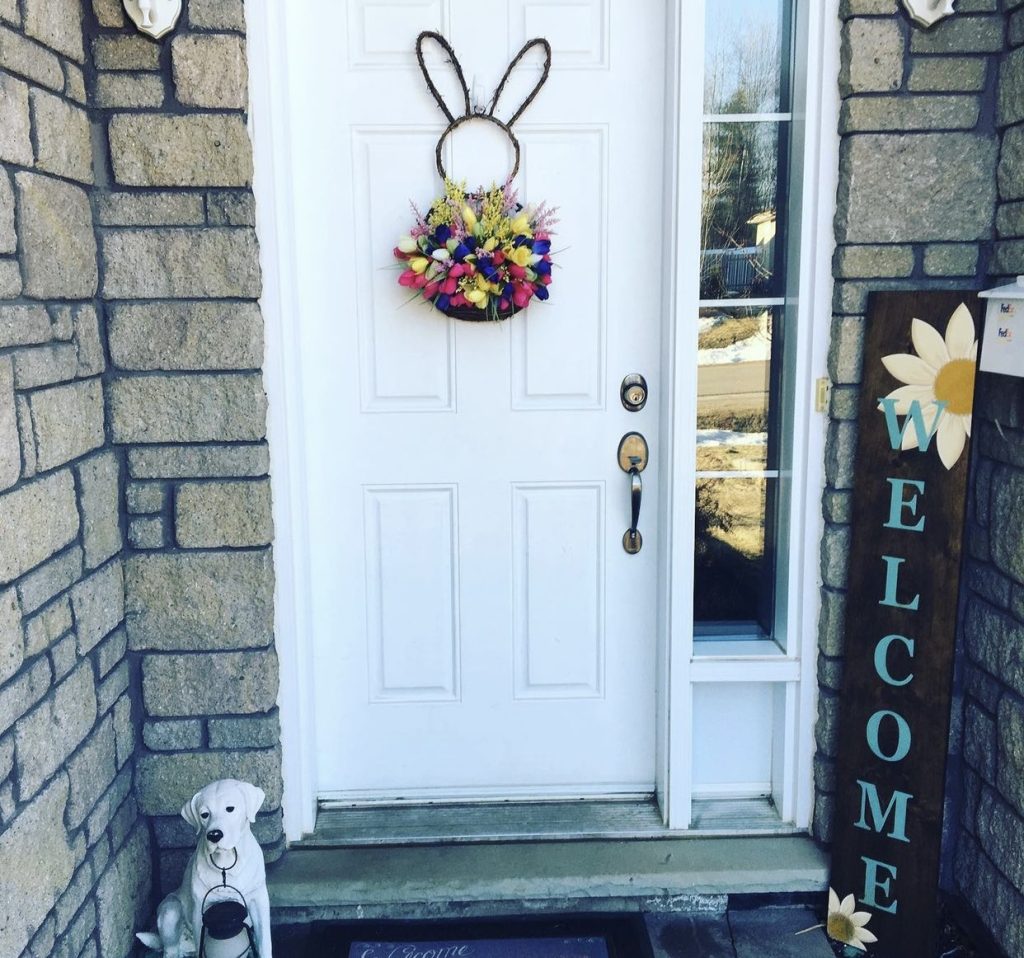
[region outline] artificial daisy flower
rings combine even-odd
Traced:
[[[829,887],[828,898],[828,913],[826,923],[826,932],[830,938],[861,951],[866,951],[865,944],[877,942],[877,937],[865,928],[871,917],[869,912],[855,912],[855,899],[852,893],[847,895],[841,902],[833,889]]]
[[[896,379],[905,384],[891,392],[886,398],[896,400],[895,412],[900,415],[907,415],[914,400],[919,401],[927,426],[934,421],[936,401],[945,401],[945,407],[939,418],[936,439],[937,452],[944,466],[949,470],[956,464],[970,435],[977,353],[978,346],[973,319],[966,305],[960,304],[949,319],[944,337],[932,326],[916,318],[912,320],[911,331],[912,342],[917,354],[892,354],[882,358],[883,365]],[[916,429],[911,426],[904,431],[902,445],[903,450],[915,447],[918,441]]]

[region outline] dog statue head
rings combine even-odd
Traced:
[[[265,792],[252,784],[234,779],[223,779],[212,782],[199,791],[181,808],[181,815],[196,831],[197,835],[203,834],[208,854],[237,848],[244,831],[255,821],[257,812],[265,800]]]

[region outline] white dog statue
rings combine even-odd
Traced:
[[[181,886],[162,901],[157,912],[157,933],[141,932],[136,936],[149,948],[163,952],[164,958],[183,958],[197,953],[202,929],[202,910],[204,899],[211,890],[226,883],[241,892],[246,902],[258,958],[272,958],[269,899],[262,851],[250,828],[265,798],[265,792],[252,784],[232,779],[223,779],[211,783],[199,791],[181,810],[181,816],[197,830],[197,845],[187,864]]]

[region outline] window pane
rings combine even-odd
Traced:
[[[732,623],[737,633],[771,635],[774,597],[774,519],[776,506],[777,480],[759,478],[697,479],[694,612],[696,625],[708,626],[714,623]]]
[[[780,201],[778,186],[780,170],[784,171],[785,149],[784,135],[788,135],[788,124],[772,122],[707,123],[704,132],[700,295],[702,299],[776,296],[779,285],[775,277],[781,277],[781,254],[784,247],[778,216]]]
[[[789,0],[711,0],[706,8],[705,110],[706,114],[784,112],[788,110],[788,34]]]

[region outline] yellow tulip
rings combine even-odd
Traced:
[[[429,258],[420,256],[422,257],[414,257],[409,260],[409,266],[416,274],[422,274],[427,268],[431,261]]]
[[[527,266],[532,255],[530,248],[525,246],[521,246],[515,248],[510,255],[511,260],[517,265],[521,267]]]
[[[463,221],[466,227],[467,231],[472,232],[475,230],[477,223],[477,218],[472,208],[467,205],[463,207],[462,214]]]
[[[479,289],[474,289],[466,292],[465,296],[468,301],[478,305],[487,300],[487,294],[483,291]]]

